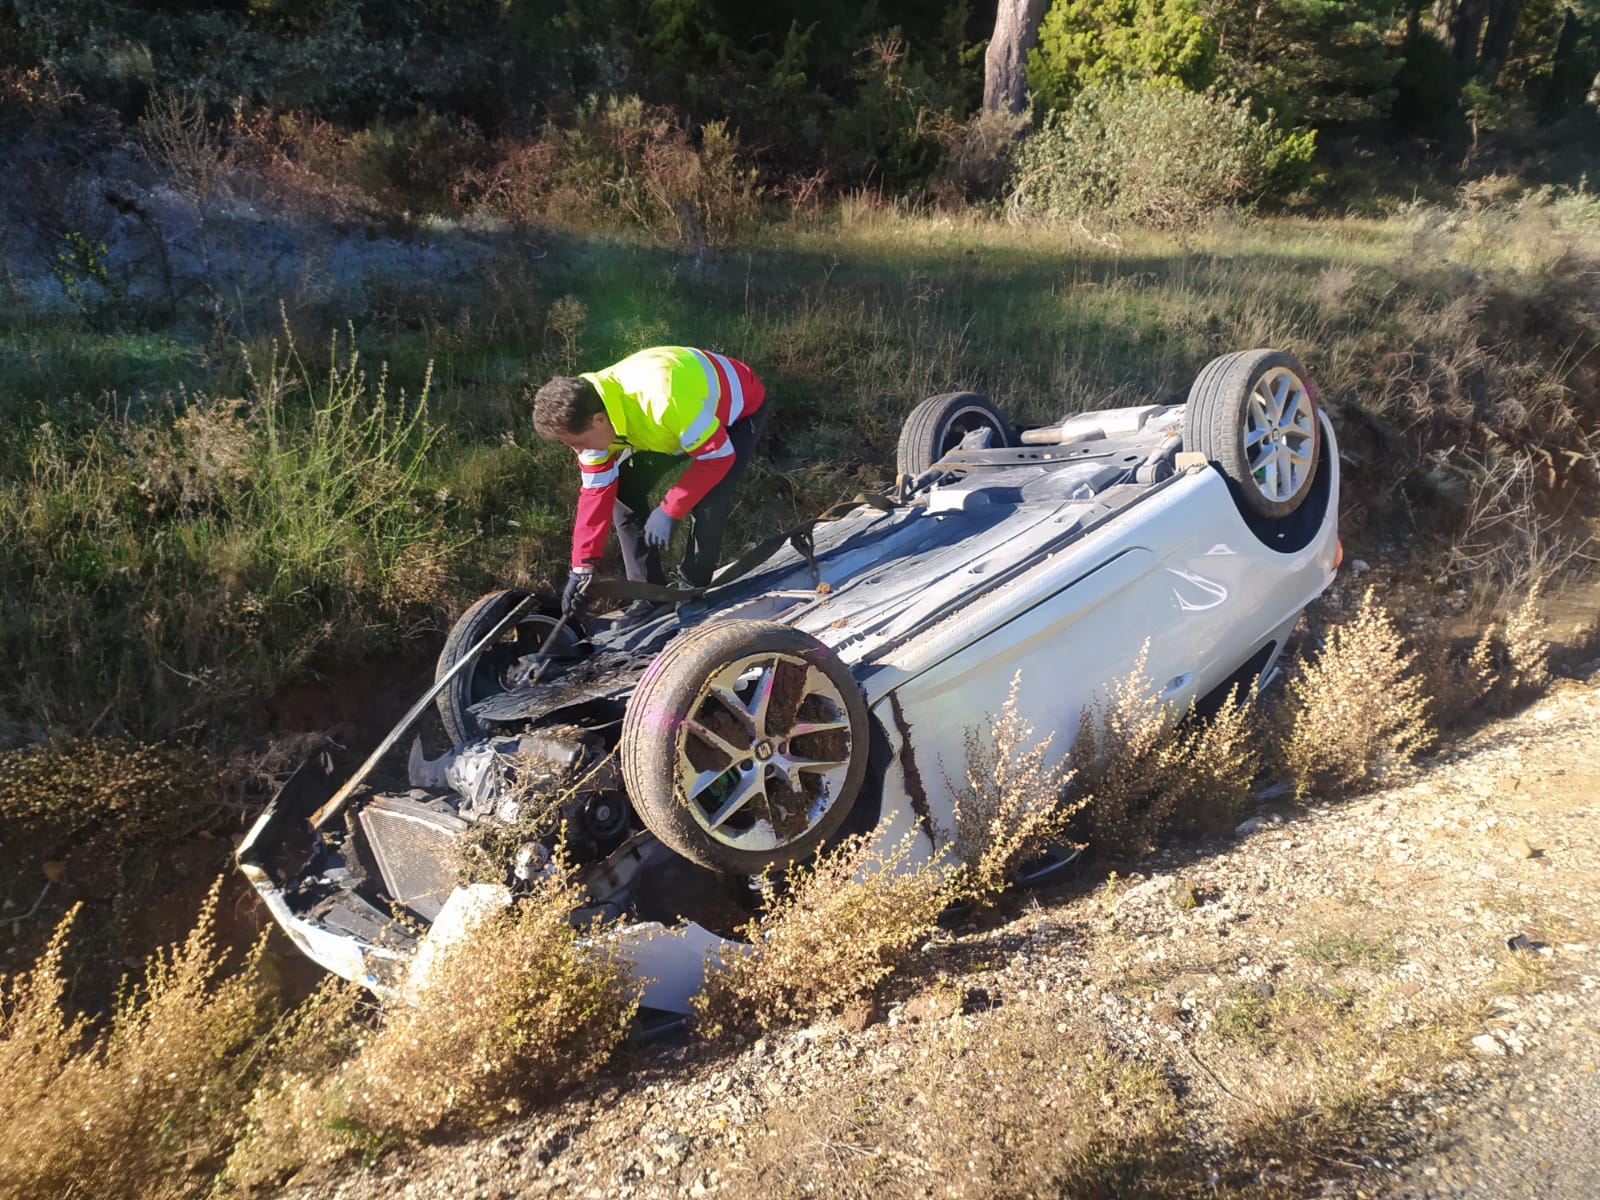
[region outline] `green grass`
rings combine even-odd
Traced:
[[[394,291],[356,320],[362,380],[306,313],[288,312],[302,358],[269,404],[244,367],[270,361],[269,339],[219,349],[197,335],[92,331],[76,319],[10,315],[0,356],[0,646],[17,669],[0,691],[0,743],[86,729],[97,720],[156,737],[204,721],[229,726],[241,698],[269,692],[306,669],[440,629],[469,597],[492,586],[559,579],[574,488],[566,452],[532,438],[527,395],[551,373],[605,363],[655,341],[714,345],[752,363],[769,386],[775,416],[728,544],[745,541],[889,477],[901,417],[925,395],[964,387],[988,392],[1023,422],[1049,420],[1067,410],[1182,399],[1193,376],[1211,356],[1254,345],[1288,346],[1307,362],[1340,429],[1347,474],[1346,540],[1447,521],[1490,454],[1561,454],[1600,405],[1581,365],[1600,343],[1598,203],[1581,195],[1451,213],[1420,206],[1385,219],[1226,218],[1187,236],[1131,233],[1110,245],[1075,233],[964,215],[907,215],[855,197],[822,214],[767,227],[699,266],[681,254],[622,238],[552,235],[549,258],[487,276],[482,295],[442,298]],[[183,418],[196,411],[237,413],[246,426],[242,464],[230,469]],[[387,408],[376,418],[379,366],[387,363]]]
[[[1299,954],[1308,961],[1326,968],[1337,968],[1345,966],[1358,966],[1376,971],[1395,966],[1403,961],[1403,955],[1391,944],[1353,934],[1337,933],[1303,941],[1297,947]]]

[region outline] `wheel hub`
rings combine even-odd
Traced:
[[[711,677],[682,725],[677,747],[679,792],[692,818],[713,839],[735,850],[774,851],[805,835],[837,803],[850,762],[849,721],[840,687],[798,654],[762,653],[737,658]]]
[[[1297,494],[1308,482],[1313,465],[1312,452],[1315,442],[1315,412],[1308,388],[1294,373],[1282,369],[1264,376],[1256,385],[1247,412],[1245,443],[1251,474],[1263,495],[1274,501],[1286,500]]]

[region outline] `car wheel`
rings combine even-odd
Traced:
[[[702,625],[680,635],[657,656],[627,704],[621,732],[621,766],[628,793],[641,820],[666,845],[695,863],[723,872],[754,874],[807,856],[846,821],[865,773],[869,750],[869,727],[864,698],[849,671],[830,649],[806,633],[771,621],[729,620]]]
[[[1276,519],[1292,514],[1306,498],[1317,470],[1321,439],[1315,388],[1296,356],[1284,351],[1260,349],[1235,353],[1215,359],[1202,370],[1190,390],[1184,421],[1184,449],[1201,454],[1224,474],[1244,515]]]
[[[901,475],[919,476],[948,453],[956,449],[967,434],[984,428],[991,432],[990,447],[997,448],[1016,445],[1016,438],[1009,421],[992,402],[980,394],[972,392],[956,392],[931,397],[923,401],[912,410],[903,424],[897,448],[897,472]]]
[[[506,690],[505,674],[522,657],[539,651],[559,623],[559,612],[533,608],[524,614],[493,643],[480,653],[476,662],[462,669],[439,695],[436,701],[445,731],[457,745],[483,736],[491,732],[470,710],[471,706]],[[452,628],[436,665],[435,680],[442,677],[530,593],[525,590],[514,589],[492,592],[480,598],[464,612]],[[579,636],[565,627],[550,652],[563,653],[575,649]]]

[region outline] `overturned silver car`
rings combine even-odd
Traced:
[[[952,780],[963,778],[966,734],[1002,708],[1015,676],[1021,712],[1064,753],[1084,710],[1146,650],[1145,670],[1175,714],[1216,702],[1267,673],[1303,608],[1330,583],[1337,565],[1338,453],[1308,375],[1290,353],[1254,349],[1217,358],[1198,375],[1186,402],[1083,413],[1019,433],[984,396],[960,392],[924,400],[903,423],[894,494],[862,498],[748,553],[702,593],[687,593],[631,629],[600,618],[575,628],[526,592],[492,592],[464,614],[444,647],[435,686],[380,751],[394,742],[432,701],[455,748],[430,761],[413,742],[406,785],[385,789],[366,782],[379,754],[342,786],[331,760],[311,761],[289,781],[240,845],[239,862],[278,921],[309,956],[337,974],[386,992],[419,948],[459,927],[473,908],[507,901],[548,864],[558,837],[579,866],[593,915],[604,915],[645,981],[646,1014],[681,1014],[701,981],[705,955],[756,909],[763,874],[853,832],[913,833],[923,860],[941,851],[954,829]],[[460,885],[455,849],[484,829],[521,830],[496,882]]]

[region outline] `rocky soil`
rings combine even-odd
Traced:
[[[997,917],[958,922],[924,946],[921,965],[876,1007],[751,1041],[702,1044],[686,1038],[639,1048],[612,1075],[552,1108],[500,1126],[480,1140],[429,1147],[335,1181],[305,1181],[293,1194],[347,1197],[958,1195],[1036,1194],[1005,1173],[988,1105],[951,1064],[992,1054],[994,1112],[1037,1111],[1039,1129],[1051,1129],[1060,1090],[1020,1083],[1020,1110],[998,1049],[1027,1038],[1041,1057],[1088,1045],[1083,1072],[1108,1059],[1151,1066],[1175,1102],[1186,1164],[1235,1185],[1248,1130],[1277,1130],[1285,1152],[1250,1158],[1250,1194],[1392,1197],[1519,1196],[1588,1200],[1600,1193],[1600,844],[1600,680],[1591,664],[1583,679],[1561,681],[1530,709],[1473,734],[1415,773],[1357,801],[1303,808],[1270,802],[1228,839],[1160,854],[1131,873],[1019,899]],[[1354,1132],[1322,1149],[1313,1124],[1266,1120],[1342,1079]],[[1019,1146],[1039,1139],[1009,1116]],[[1293,1139],[1312,1170],[1291,1170]],[[1157,1195],[1163,1188],[1136,1170],[1131,1177]]]

